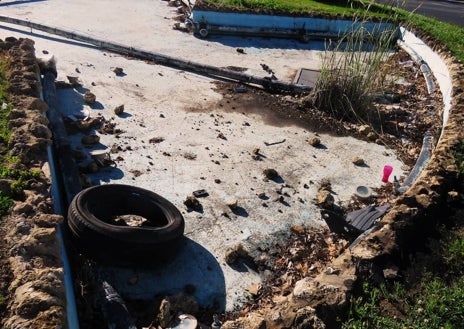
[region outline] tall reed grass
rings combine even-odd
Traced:
[[[399,27],[393,23],[394,19],[388,22],[382,21],[375,23],[369,20],[367,14],[360,17],[356,17],[350,29],[336,41],[328,41],[322,60],[321,73],[313,91],[311,97],[314,106],[342,120],[368,122],[372,122],[378,115],[372,105],[373,93],[383,92],[388,72],[382,69],[382,64],[394,50],[399,33]]]

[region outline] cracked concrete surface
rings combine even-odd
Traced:
[[[32,38],[35,42],[37,57],[57,59],[58,80],[66,80],[66,76],[76,76],[82,82],[82,88],[59,90],[60,107],[64,115],[88,114],[113,119],[117,128],[125,132],[119,136],[101,135],[100,144],[93,149],[110,150],[114,143],[122,148],[116,168],[108,168],[90,176],[94,184],[120,183],[140,186],[159,193],[176,205],[185,217],[188,248],[161,273],[154,274],[135,270],[106,270],[126,293],[139,297],[181,290],[187,283],[196,285],[196,296],[203,305],[218,303],[226,309],[234,309],[247,295],[246,288],[262,279],[258,273],[246,266],[234,268],[224,263],[224,255],[227,248],[241,242],[247,244],[271,239],[273,233],[288,229],[290,225],[324,226],[314,202],[317,182],[324,178],[330,178],[337,203],[347,203],[358,185],[380,187],[383,166],[387,164],[394,166],[393,175],[403,176],[402,164],[392,151],[373,143],[321,134],[322,148],[314,148],[306,142],[316,133],[294,125],[273,125],[249,109],[237,108],[235,112],[225,112],[218,104],[227,101],[215,89],[214,81],[209,78],[100,51],[90,46],[17,27],[1,24],[0,38],[11,36]],[[303,44],[293,41],[248,38],[220,37],[203,40],[172,30],[174,9],[162,1],[104,1],[94,2],[83,0],[69,3],[52,0],[44,2],[28,2],[2,1],[2,15],[16,17],[71,30],[88,33],[92,36],[222,67],[231,66],[246,68],[249,73],[266,75],[259,64],[267,63],[281,80],[291,81],[299,68],[319,69],[321,44]],[[205,189],[210,195],[201,199],[203,212],[188,211],[182,202],[197,189]],[[264,168],[276,168],[282,179],[277,181],[264,180]],[[84,104],[82,96],[87,89],[96,95],[97,103],[91,106]],[[225,205],[230,198],[236,198],[239,208],[234,212]],[[351,161],[357,155],[366,160],[366,166],[355,166]],[[112,109],[121,104],[126,108],[123,115],[115,116]],[[263,156],[261,161],[254,160],[251,153],[258,147]],[[79,146],[81,136],[75,135],[70,137],[75,146]],[[112,70],[117,67],[123,68],[124,75],[116,76]],[[126,284],[130,277],[137,277],[137,285]],[[163,137],[163,142],[151,143],[149,139]],[[236,47],[244,48],[246,55],[237,53]],[[246,97],[246,93],[236,93],[233,97]],[[280,144],[265,145],[283,140]]]

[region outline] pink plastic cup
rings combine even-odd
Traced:
[[[393,167],[389,165],[385,165],[383,171],[383,173],[382,182],[387,183],[388,183],[389,179],[389,177],[391,174],[393,170]]]

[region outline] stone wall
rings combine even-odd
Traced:
[[[61,216],[54,214],[52,201],[49,194],[50,182],[47,174],[48,170],[47,146],[51,145],[51,132],[47,126],[48,121],[45,115],[47,104],[40,99],[41,85],[38,79],[40,69],[35,55],[34,42],[28,39],[8,38],[0,41],[0,51],[10,64],[6,77],[9,83],[9,102],[13,105],[8,124],[12,134],[7,146],[11,155],[20,160],[11,167],[19,169],[40,171],[40,177],[31,180],[23,194],[14,204],[10,215],[2,220],[5,226],[7,250],[2,251],[3,256],[7,258],[11,268],[12,276],[6,300],[8,313],[2,321],[2,327],[15,328],[59,328],[66,327],[66,312],[63,268],[57,231],[57,227],[64,220]]]

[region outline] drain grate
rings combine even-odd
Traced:
[[[315,85],[318,78],[320,74],[320,71],[313,70],[302,68],[300,69],[299,69],[295,77],[294,82],[296,84],[307,86],[309,86],[313,89]]]

